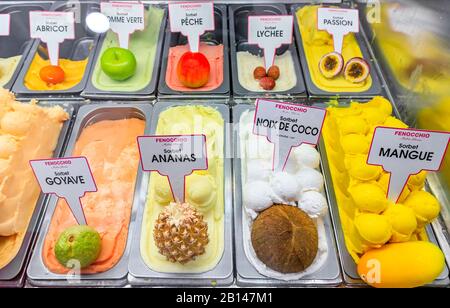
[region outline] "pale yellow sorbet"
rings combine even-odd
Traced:
[[[6,85],[11,79],[13,75],[16,70],[22,56],[18,55],[20,56],[16,56],[7,58],[0,58],[0,87],[2,87]]]
[[[333,39],[331,35],[326,32],[317,29],[317,10],[320,6],[315,5],[313,6],[306,6],[298,10],[296,14],[302,38],[302,42],[309,71],[312,81],[319,89],[329,92],[361,92],[369,90],[372,84],[372,80],[370,76],[364,81],[360,83],[353,83],[347,80],[341,75],[329,80],[323,76],[319,69],[319,63],[321,58],[326,54],[334,51]],[[344,59],[344,63],[354,57],[359,57],[363,58],[358,42],[353,34],[349,34],[344,37],[343,45],[341,53]]]
[[[256,67],[260,66],[264,67],[264,57],[255,56],[248,52],[237,52],[238,78],[242,87],[249,91],[260,92],[278,92],[287,91],[293,88],[298,83],[291,52],[287,50],[284,54],[275,57],[274,64],[280,68],[280,76],[276,81],[276,85],[273,90],[268,91],[264,90],[259,84],[259,80],[254,79],[253,73]]]
[[[141,254],[146,264],[154,271],[170,273],[199,273],[211,270],[217,265],[223,255],[224,246],[224,120],[218,111],[212,107],[188,105],[170,108],[161,113],[158,122],[156,133],[158,135],[203,134],[207,137],[208,170],[196,171],[186,178],[186,201],[192,205],[203,215],[208,227],[208,233],[209,241],[204,254],[185,264],[173,263],[167,260],[165,256],[160,254],[154,240],[153,231],[159,214],[173,199],[167,178],[152,172],[146,207],[143,219],[141,242]]]
[[[35,159],[52,158],[64,120],[68,120],[68,115],[61,107],[43,108],[38,106],[33,102],[29,104],[16,102],[14,96],[5,90],[0,88],[0,269],[10,263],[18,253],[40,194],[40,189],[28,161]]]

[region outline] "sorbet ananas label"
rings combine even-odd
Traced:
[[[142,136],[138,137],[138,144],[143,171],[155,171],[164,176],[168,177],[169,183],[174,199],[181,203],[185,202],[185,177],[191,174],[196,170],[204,170],[208,169],[208,163],[206,145],[206,135],[162,135],[160,136]]]
[[[195,52],[199,51],[200,36],[207,31],[213,31],[215,28],[214,11],[213,2],[186,2],[176,3],[172,2],[168,4],[169,10],[169,19],[171,32],[179,32],[188,38],[188,42],[190,47],[190,51]]]
[[[391,173],[388,191],[388,198],[393,201],[397,202],[410,176],[417,174],[423,170],[430,171],[438,171],[440,168],[448,147],[450,132],[442,132],[411,129],[405,129],[382,127],[377,127],[375,130],[367,162],[368,164],[382,166],[385,171]]]
[[[74,12],[59,12],[37,11],[33,11],[29,13],[30,21],[30,38],[38,39],[47,44],[48,54],[51,64],[57,67],[59,60],[59,44],[63,42],[67,39],[75,39],[75,17]]]
[[[268,141],[274,144],[273,161],[273,171],[280,171],[284,170],[286,163],[293,148],[299,146],[304,143],[313,145],[317,145],[326,115],[326,110],[321,108],[305,106],[304,105],[261,99],[256,100],[256,107],[253,130],[253,134],[267,137]]]
[[[8,14],[0,14],[0,36],[9,36],[10,32],[10,15]]]
[[[47,159],[41,160],[31,160],[30,164],[43,193],[55,195],[66,200],[75,218],[80,225],[87,225],[87,223],[80,199],[84,196],[86,192],[96,192],[97,188],[87,159],[84,157],[72,157],[70,158]]]

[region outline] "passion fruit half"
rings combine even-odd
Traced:
[[[333,52],[326,54],[320,59],[319,64],[319,69],[323,76],[330,79],[335,77],[340,74],[344,66],[344,62],[343,58],[341,54],[336,52]]]
[[[370,67],[368,63],[363,59],[359,57],[355,57],[351,59],[350,59],[345,66],[344,71],[344,78],[348,81],[352,82],[353,83],[360,83],[366,80],[368,77],[370,73]]]

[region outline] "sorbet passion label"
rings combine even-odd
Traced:
[[[121,2],[101,2],[101,11],[109,20],[111,30],[118,35],[120,48],[128,49],[129,43],[129,38],[131,34],[138,30],[145,30],[144,7],[143,3]]]
[[[84,196],[86,192],[96,192],[97,188],[86,157],[72,157],[70,158],[49,159],[41,160],[31,160],[30,164],[43,193],[50,194],[54,194],[60,198],[65,199],[78,223],[83,226],[87,224],[80,199]]]
[[[267,69],[274,64],[274,61],[276,49],[282,46],[282,44],[292,44],[293,22],[293,16],[285,15],[279,15],[273,16],[268,15],[264,16],[248,16],[248,43],[257,45],[264,50],[265,68]]]
[[[368,164],[382,166],[385,171],[391,173],[388,191],[388,198],[396,202],[401,194],[410,176],[418,173],[424,170],[431,171],[439,171],[448,146],[450,136],[450,132],[441,132],[411,129],[405,129],[381,127],[377,127],[375,130],[367,162]]]
[[[292,148],[297,147],[304,143],[313,145],[317,145],[326,115],[326,110],[320,108],[282,102],[260,99],[256,100],[256,107],[253,130],[254,134],[267,137],[268,141],[274,144],[273,163],[273,170],[278,171],[284,170]]]
[[[359,14],[358,10],[354,9],[328,8],[318,8],[317,17],[318,15],[318,22],[317,26],[319,30],[325,30],[333,36],[334,47],[334,51],[340,53],[342,52],[343,39],[346,34],[352,33],[359,32]]]
[[[138,143],[143,171],[157,171],[160,175],[167,176],[174,199],[183,203],[185,200],[185,177],[189,175],[196,170],[204,170],[208,169],[208,163],[206,145],[206,135],[165,135],[163,136],[142,136],[138,137]]]
[[[37,11],[33,11],[29,13],[30,21],[30,37],[34,39],[39,39],[47,44],[49,58],[52,65],[57,66],[59,61],[59,44],[68,39],[75,39],[75,19],[74,12],[59,12]]]
[[[0,36],[9,36],[10,32],[10,15],[8,14],[0,14]]]
[[[213,2],[207,2],[173,3],[174,2],[168,4],[169,10],[169,19],[171,32],[180,32],[185,36],[187,36],[191,52],[198,52],[199,50],[200,36],[207,31],[212,31],[215,29],[214,12]]]

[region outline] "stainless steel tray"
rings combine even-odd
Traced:
[[[11,89],[22,67],[33,44],[34,40],[29,37],[29,12],[34,11],[41,11],[48,10],[53,3],[49,1],[43,2],[32,2],[23,2],[11,4],[0,4],[0,14],[10,14],[10,35],[5,37],[0,37],[0,58],[7,58],[15,56],[22,55],[21,59],[18,64],[11,78],[4,86],[5,89]]]
[[[229,35],[227,19],[228,19],[226,6],[215,4],[214,6],[215,26],[215,30],[205,32],[200,38],[201,42],[205,42],[212,45],[222,44],[224,48],[223,51],[223,82],[218,88],[210,91],[184,91],[186,92],[172,90],[166,83],[166,76],[169,48],[172,47],[187,44],[187,38],[180,33],[171,33],[169,23],[167,26],[163,55],[161,61],[161,67],[160,78],[158,88],[158,96],[162,98],[175,99],[191,99],[210,98],[214,99],[221,98],[228,98],[230,94],[230,79],[229,56],[229,42],[228,37]]]
[[[58,198],[52,195],[48,199],[48,206],[33,254],[27,271],[28,281],[32,286],[41,286],[45,287],[62,286],[123,286],[127,284],[128,265],[128,258],[132,239],[133,227],[132,223],[138,209],[140,202],[139,196],[143,178],[141,169],[139,166],[136,182],[127,242],[124,253],[120,261],[112,268],[106,272],[89,275],[82,275],[73,279],[68,279],[67,275],[54,274],[47,269],[42,259],[42,249],[55,208],[57,204]],[[77,116],[64,156],[70,156],[74,149],[75,144],[82,130],[90,124],[105,120],[112,120],[128,118],[136,118],[145,119],[146,122],[145,133],[149,133],[151,117],[153,108],[151,104],[134,104],[105,102],[101,104],[93,104],[80,106]]]
[[[50,9],[51,11],[74,12],[80,15],[80,23],[75,24],[75,40],[66,40],[60,44],[60,57],[75,60],[79,60],[88,58],[88,63],[85,69],[84,76],[78,84],[71,88],[66,90],[40,91],[28,89],[24,84],[25,77],[36,53],[38,53],[45,57],[46,44],[37,39],[35,40],[13,87],[13,91],[19,96],[32,97],[40,97],[52,99],[58,99],[68,97],[74,100],[82,99],[79,95],[81,91],[85,88],[98,40],[98,35],[92,32],[86,27],[85,22],[86,16],[92,12],[100,11],[99,2],[91,0],[83,0],[78,2],[68,1],[56,1]]]
[[[246,257],[242,235],[243,229],[242,219],[243,218],[241,170],[239,124],[240,118],[243,113],[248,110],[254,110],[255,106],[238,105],[233,107],[234,138],[235,142],[234,157],[234,198],[235,202],[234,213],[236,260],[237,280],[237,285],[244,286],[318,286],[339,286],[342,282],[331,218],[328,213],[324,219],[324,221],[329,251],[327,260],[323,267],[313,274],[306,276],[299,280],[289,281],[276,280],[262,275],[258,272]],[[324,190],[328,190],[327,186]],[[329,208],[331,206],[329,201]]]
[[[106,35],[105,34],[100,38],[89,74],[89,78],[85,89],[80,95],[86,98],[97,99],[125,99],[146,100],[156,98],[156,87],[159,76],[159,68],[160,66],[158,62],[161,59],[162,47],[164,40],[164,36],[167,18],[167,10],[166,6],[158,6],[158,8],[164,9],[164,13],[159,32],[156,52],[154,62],[152,77],[147,86],[141,90],[132,92],[114,91],[105,91],[97,89],[92,82],[92,77],[95,67],[101,56],[101,51]]]
[[[364,58],[370,63],[371,67],[370,75],[372,79],[372,86],[368,90],[361,92],[330,92],[319,89],[312,80],[307,61],[300,32],[298,21],[295,15],[298,9],[311,4],[299,4],[291,6],[291,13],[294,17],[294,30],[301,63],[304,71],[306,86],[310,97],[329,97],[354,98],[368,97],[372,96],[381,95],[383,92],[381,81],[377,73],[376,65],[371,56],[368,47],[364,41],[362,33],[355,33],[355,36]],[[348,5],[336,5],[342,7],[348,7]],[[362,26],[359,31],[363,31]]]
[[[303,76],[296,49],[294,39],[291,45],[284,45],[277,50],[277,54],[280,55],[284,53],[288,50],[291,52],[294,64],[294,69],[296,73],[297,83],[292,89],[286,91],[270,92],[266,92],[262,90],[258,92],[249,91],[240,85],[238,78],[237,51],[246,51],[260,55],[262,54],[262,49],[255,45],[249,45],[247,41],[248,32],[247,17],[250,15],[278,15],[282,14],[287,15],[287,7],[283,4],[246,4],[236,5],[228,5],[229,12],[230,32],[229,30],[230,40],[230,54],[231,60],[233,93],[235,97],[270,97],[274,98],[297,97],[307,97]]]
[[[212,102],[206,103],[202,103],[198,101],[191,101],[189,105],[202,105],[216,108],[221,114],[224,120],[225,139],[224,142],[224,203],[224,226],[225,230],[224,235],[224,251],[220,261],[213,270],[203,273],[197,273],[193,274],[185,273],[162,273],[153,271],[146,265],[141,256],[140,246],[142,225],[149,179],[151,173],[147,173],[144,177],[144,185],[141,186],[140,201],[140,207],[135,222],[132,248],[129,265],[129,280],[131,285],[136,286],[140,286],[151,285],[156,286],[167,285],[190,286],[225,286],[230,285],[234,282],[233,267],[232,223],[232,179],[231,160],[227,154],[231,143],[229,139],[229,132],[227,124],[230,122],[229,107],[223,104]],[[160,113],[169,108],[187,104],[173,101],[171,102],[159,102],[155,105],[154,114],[154,120],[151,126],[151,134],[156,131],[157,124]]]
[[[36,205],[29,224],[28,229],[21,246],[20,250],[14,259],[5,267],[0,270],[0,287],[21,287],[25,280],[25,268],[29,260],[37,235],[39,231],[43,216],[45,212],[47,197],[41,193]],[[69,115],[69,119],[63,124],[54,153],[53,157],[60,157],[65,147],[67,139],[66,137],[70,134],[72,123],[77,106],[72,103],[56,103],[42,102],[41,104],[46,107],[61,106]]]
[[[357,272],[357,267],[354,261],[348,252],[346,245],[341,223],[337,201],[330,171],[329,164],[326,152],[326,148],[322,137],[320,143],[321,152],[320,150],[323,169],[325,177],[325,184],[327,187],[328,200],[330,201],[330,210],[334,226],[334,231],[336,235],[340,260],[343,271],[343,275],[345,284],[351,286],[368,286],[360,278]],[[440,276],[432,283],[427,286],[440,287],[448,286],[450,282],[448,266],[446,265]],[[426,228],[427,234],[431,242],[439,246],[435,235],[430,224]],[[401,119],[395,106],[393,104],[393,115],[400,119]],[[349,100],[342,100],[344,106],[348,105]],[[360,102],[366,101],[368,99],[361,99]]]

